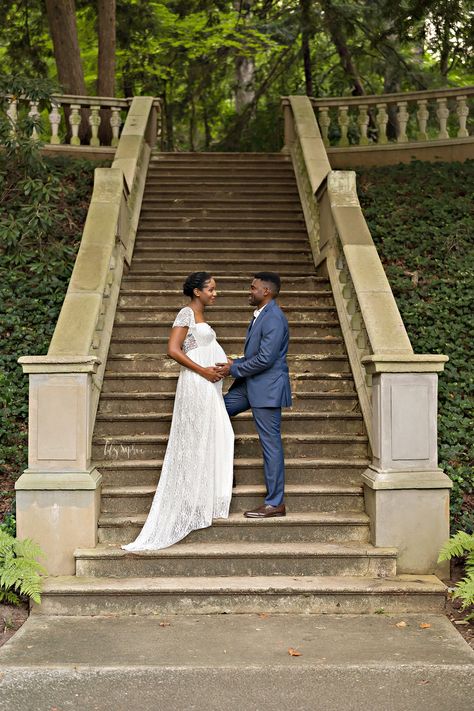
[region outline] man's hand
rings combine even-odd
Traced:
[[[227,363],[218,363],[216,364],[219,374],[223,377],[227,377],[230,373],[230,368],[233,362],[233,360],[228,358],[228,359]]]

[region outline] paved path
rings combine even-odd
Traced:
[[[3,711],[123,711],[207,711],[222,710],[276,711],[474,711],[474,653],[443,615],[367,615],[363,616],[285,615],[199,615],[162,618],[156,617],[30,617],[18,633],[0,650],[0,706]],[[301,652],[301,656],[289,656],[289,647]],[[402,620],[407,627],[395,626]],[[431,625],[422,630],[419,623]]]

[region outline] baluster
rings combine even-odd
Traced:
[[[122,123],[120,112],[120,108],[116,107],[112,107],[111,110],[110,124],[112,129],[112,135],[111,146],[116,147],[119,141],[119,130]]]
[[[91,128],[91,133],[90,146],[99,146],[100,142],[98,137],[98,133],[101,120],[100,117],[100,105],[91,105],[90,108],[89,124]]]
[[[428,136],[426,131],[427,123],[429,116],[429,111],[427,107],[427,99],[420,99],[417,101],[418,109],[416,113],[418,121],[418,129],[417,136],[418,140],[427,140]]]
[[[409,114],[407,108],[407,102],[397,102],[398,131],[397,140],[398,143],[403,143],[408,141],[406,130],[409,118]]]
[[[80,115],[81,106],[77,104],[71,104],[70,108],[71,110],[69,120],[71,126],[72,136],[71,134],[70,145],[79,145],[81,144],[79,136],[79,129],[81,122],[81,113]]]
[[[29,104],[30,106],[30,110],[27,115],[34,120],[35,120],[39,117],[38,104],[40,102],[36,101],[30,100]],[[40,140],[39,139],[39,135],[35,124],[32,129],[31,138],[36,141]]]
[[[438,107],[436,113],[439,122],[439,126],[438,139],[448,139],[449,135],[447,129],[447,123],[449,116],[450,112],[447,106],[447,98],[438,98],[437,101]]]
[[[388,141],[386,132],[388,120],[387,107],[387,103],[381,103],[376,105],[377,110],[376,123],[378,130],[378,144],[386,144]]]
[[[326,107],[319,107],[319,123],[321,131],[323,142],[326,147],[330,146],[328,135],[331,120],[329,116],[329,109]]]
[[[49,115],[49,120],[51,127],[51,131],[50,144],[60,144],[60,139],[58,134],[59,126],[61,121],[61,117],[60,108],[58,104],[52,103],[52,107],[51,111]]]
[[[6,112],[9,122],[11,126],[11,134],[13,137],[16,133],[16,127],[18,114],[17,109],[17,100],[14,98],[10,98],[8,101],[8,108]]]
[[[338,121],[340,127],[341,133],[340,138],[338,142],[338,146],[343,147],[349,146],[349,141],[347,135],[349,125],[348,106],[339,106]]]
[[[456,112],[459,122],[459,129],[457,133],[457,137],[468,137],[469,135],[466,125],[467,120],[469,113],[469,108],[467,104],[467,96],[456,96],[457,106]]]
[[[359,145],[368,145],[369,141],[367,135],[368,126],[369,122],[369,117],[366,105],[358,105],[359,112],[357,121],[359,129]]]

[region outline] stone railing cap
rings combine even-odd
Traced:
[[[23,356],[18,359],[18,363],[22,366],[24,373],[95,373],[101,361],[98,357],[93,355],[81,356],[66,355],[62,356],[58,355],[45,355],[41,356]]]
[[[397,354],[376,354],[364,356],[361,360],[368,373],[395,372],[441,372],[444,368],[444,364],[449,360],[448,356],[440,354]]]

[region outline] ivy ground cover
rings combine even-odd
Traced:
[[[439,379],[439,411],[438,422],[440,467],[452,478],[451,513],[453,530],[474,531],[474,496],[473,492],[474,450],[473,418],[474,414],[474,361],[472,356],[474,335],[474,160],[463,163],[428,163],[415,161],[409,164],[358,170],[359,196],[364,213],[391,285],[415,353],[445,353],[450,359]]]

